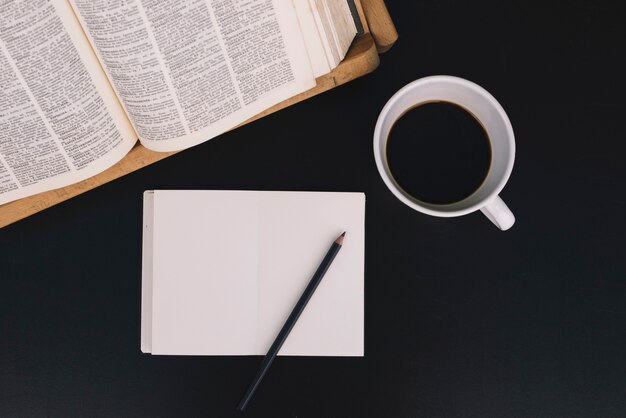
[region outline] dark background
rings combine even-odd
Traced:
[[[364,358],[278,358],[244,415],[257,417],[626,417],[626,270],[625,207],[626,165],[624,158],[626,7],[623,1],[570,0],[530,3],[506,1],[387,1],[401,37],[374,73],[229,133],[0,230],[0,417],[229,417],[260,362],[260,357],[152,357],[139,352],[139,336],[142,191],[157,188],[364,191],[367,195],[366,248],[366,354]],[[452,219],[439,219],[416,213],[391,196],[377,173],[372,151],[372,134],[377,116],[387,99],[407,82],[435,73],[465,77],[487,88],[507,110],[517,137],[517,156],[513,174],[502,195],[518,219],[509,232],[501,232],[479,213]]]

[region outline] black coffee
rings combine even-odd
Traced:
[[[479,188],[488,173],[491,161],[491,149],[489,139],[483,127],[473,116],[460,106],[446,102],[431,102],[410,109],[393,125],[387,144],[387,158],[393,176],[402,189],[419,200],[435,204],[450,204],[466,198]]]

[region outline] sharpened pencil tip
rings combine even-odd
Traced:
[[[343,244],[346,233],[345,231],[334,241],[338,244],[341,245]]]
[[[244,399],[241,400],[236,409],[237,411],[242,412],[243,412],[246,407],[249,397],[245,396]]]

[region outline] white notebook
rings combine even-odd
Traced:
[[[365,195],[361,193],[236,191],[194,191],[156,190],[144,192],[144,211],[141,334],[141,350],[146,353],[165,355],[264,355],[267,351],[334,239],[345,230],[347,235],[344,244],[280,351],[281,355],[331,356],[364,356],[364,235]]]

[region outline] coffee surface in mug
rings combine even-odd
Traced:
[[[392,175],[400,187],[406,192],[421,201],[433,204],[448,204],[460,201],[469,196],[479,188],[488,174],[491,162],[491,147],[487,132],[474,116],[460,106],[447,102],[430,102],[412,108],[399,118],[392,127],[387,144],[387,159]]]

